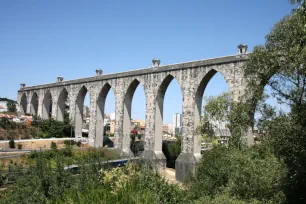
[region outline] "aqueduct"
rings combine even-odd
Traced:
[[[225,79],[229,87],[231,96],[233,100],[239,100],[246,88],[246,81],[243,76],[242,66],[247,57],[247,45],[239,45],[239,54],[224,57],[160,66],[160,60],[154,59],[151,68],[112,74],[102,75],[102,70],[96,69],[96,76],[74,80],[64,81],[62,76],[57,78],[57,82],[48,84],[27,87],[22,83],[18,93],[19,112],[36,115],[44,119],[52,118],[63,121],[66,102],[67,100],[69,104],[69,117],[75,128],[75,133],[76,137],[82,137],[82,124],[84,95],[88,92],[90,99],[90,116],[88,141],[91,146],[99,147],[103,145],[103,127],[105,100],[110,89],[114,91],[116,102],[115,107],[116,128],[114,146],[124,155],[130,154],[129,143],[130,145],[130,136],[131,104],[134,92],[139,84],[143,86],[145,93],[146,102],[145,135],[145,150],[143,154],[143,158],[158,161],[162,166],[165,159],[162,149],[163,102],[165,93],[170,82],[175,78],[178,82],[180,86],[183,98],[182,115],[182,148],[181,153],[176,162],[176,178],[181,181],[189,171],[194,169],[195,165],[201,157],[199,140],[195,130],[199,123],[200,119],[203,94],[206,86],[215,73],[219,72]]]

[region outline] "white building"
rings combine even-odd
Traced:
[[[0,112],[8,112],[7,101],[0,101]]]
[[[182,123],[181,119],[182,117],[180,113],[174,113],[173,116],[173,134],[175,135],[179,135],[181,133],[182,127]]]
[[[174,131],[173,133],[174,129],[173,126],[174,128],[173,124],[168,124],[168,133],[172,135],[174,135]]]
[[[110,114],[110,120],[115,120],[115,112],[111,113]]]

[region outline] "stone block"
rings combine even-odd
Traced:
[[[190,174],[194,174],[195,172],[196,166],[198,162],[196,158],[193,153],[184,153],[182,152],[177,159],[175,163],[176,175],[176,180],[180,181],[184,181]]]

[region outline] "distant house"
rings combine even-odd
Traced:
[[[5,118],[11,121],[14,121],[17,117],[15,115],[1,114],[0,113],[0,118]]]
[[[0,101],[0,112],[8,112],[7,101]]]

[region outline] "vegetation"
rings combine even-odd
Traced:
[[[218,146],[209,151],[205,151],[205,152],[195,175],[189,182],[190,189],[195,198],[206,197],[210,197],[214,198],[216,195],[225,194],[245,201],[250,202],[254,199],[263,203],[282,203],[285,197],[282,191],[282,182],[286,173],[283,163],[272,154],[267,153],[258,147],[254,147],[249,149],[240,150],[233,148],[228,148],[224,146]]]
[[[13,100],[5,98],[0,98],[0,101],[7,101],[7,107],[9,112],[14,113],[16,112],[16,106],[17,102]]]
[[[0,203],[101,203],[102,200],[105,203],[189,203],[185,191],[180,189],[178,186],[169,184],[156,172],[148,167],[141,166],[138,164],[130,164],[125,167],[111,169],[106,165],[101,162],[105,160],[105,155],[89,154],[84,155],[77,163],[80,167],[78,172],[68,171],[64,170],[65,160],[62,150],[56,151],[49,151],[32,154],[30,157],[33,162],[26,168],[13,164],[10,166],[11,170],[8,176],[12,176],[9,181],[15,182],[8,189],[0,199]]]
[[[229,142],[229,146],[214,146],[210,151],[205,151],[194,175],[191,175],[183,187],[167,183],[157,172],[149,167],[139,163],[131,163],[124,167],[112,169],[104,165],[107,151],[91,150],[87,154],[77,153],[68,144],[65,149],[59,150],[54,146],[51,151],[30,153],[26,165],[11,164],[4,172],[4,167],[0,167],[0,183],[12,183],[0,196],[0,203],[153,203],[231,203],[235,204],[284,203],[306,203],[306,92],[306,20],[305,1],[289,1],[301,5],[278,23],[267,36],[265,45],[255,47],[244,67],[245,77],[249,81],[248,94],[244,99],[245,103],[231,101],[227,94],[212,98],[205,107],[210,119],[225,121],[232,135]],[[248,148],[243,143],[243,137],[247,129],[254,125],[265,133],[258,144]],[[272,107],[264,103],[265,96],[263,90],[266,85],[271,87],[274,95],[280,103],[286,104],[289,108],[288,112],[278,112]],[[58,136],[63,134],[52,128],[57,124],[53,121],[44,121],[36,126],[51,135]],[[174,160],[180,149],[180,140],[175,143],[163,148],[166,156]],[[69,164],[78,164],[78,171],[70,171],[64,170],[64,166]],[[201,132],[208,136],[213,135],[204,122],[200,128]],[[260,115],[256,120],[252,120],[255,111],[259,111]],[[136,141],[136,135],[131,135],[132,140]],[[63,133],[65,128],[59,126]]]
[[[27,124],[21,123],[17,123],[10,121],[6,118],[0,118],[0,140],[20,139],[30,139],[31,137],[36,135],[34,134],[39,132],[39,129],[35,127],[28,126]]]
[[[17,145],[19,150],[23,149],[22,148],[22,144],[19,144]]]
[[[181,151],[181,137],[176,137],[177,140],[173,142],[171,141],[163,141],[162,148],[162,150],[167,160],[166,162],[166,166],[170,168],[175,168],[175,162],[179,155]]]
[[[58,121],[51,118],[47,120],[43,120],[39,118],[36,117],[35,116],[31,126],[39,128],[38,136],[41,138],[54,138],[69,137],[73,137],[74,135],[74,129],[71,125],[68,117],[65,117],[64,121]]]
[[[0,140],[13,139],[20,139],[41,138],[57,138],[70,137],[74,137],[74,130],[71,125],[68,118],[63,121],[58,121],[53,119],[43,120],[39,118],[34,117],[31,125],[23,123],[18,123],[11,121],[6,118],[0,118]]]
[[[249,80],[249,89],[253,96],[247,100],[253,109],[258,108],[258,101],[262,100],[263,95],[262,92],[264,86],[267,85],[271,87],[273,94],[279,102],[288,105],[288,113],[276,113],[270,106],[263,106],[262,109],[264,118],[258,122],[258,127],[267,133],[263,138],[262,144],[286,164],[287,173],[284,190],[288,203],[303,203],[306,199],[306,192],[301,189],[306,189],[306,151],[306,120],[305,116],[306,112],[306,69],[305,65],[306,55],[306,18],[305,1],[299,1],[301,5],[298,9],[294,10],[292,14],[287,16],[278,23],[267,36],[265,45],[255,47],[253,52],[250,57],[245,66],[245,75]]]
[[[11,148],[15,148],[15,142],[12,138],[9,142],[9,147]]]

